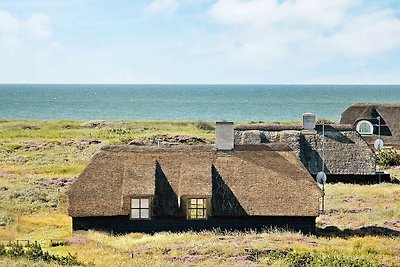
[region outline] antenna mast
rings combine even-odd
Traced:
[[[319,184],[322,184],[322,192],[323,192],[322,196],[322,200],[320,213],[323,214],[325,210],[325,190],[324,186],[326,182],[327,178],[327,177],[324,171],[325,169],[324,164],[325,166],[325,125],[323,121],[322,126],[322,171],[319,172],[316,177]]]

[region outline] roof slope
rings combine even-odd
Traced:
[[[376,120],[371,123],[377,124],[376,116],[381,116],[381,125],[387,124],[389,135],[385,139],[390,143],[400,143],[400,104],[378,104],[368,103],[364,104],[360,104],[354,104],[346,109],[342,114],[341,123],[356,125],[358,121],[363,119],[370,120]],[[372,138],[374,139],[368,140],[373,142],[376,138]]]
[[[283,145],[260,145],[257,150],[253,150],[251,146],[242,147],[228,153],[219,152],[209,147],[150,148],[146,147],[129,148],[125,147],[111,147],[98,153],[72,186],[68,192],[69,200],[69,214],[74,217],[129,215],[129,198],[135,196],[153,196],[157,190],[155,179],[156,168],[163,172],[167,181],[163,181],[178,198],[186,196],[208,196],[214,199],[218,197],[214,189],[215,172],[219,180],[215,183],[221,183],[227,188],[244,211],[245,215],[266,216],[318,216],[318,198],[322,195],[319,187],[292,151],[288,151],[287,146],[282,150]],[[218,208],[214,207],[215,214],[219,214]]]
[[[325,139],[322,138],[322,126],[317,124],[315,133],[304,133],[296,127],[290,128],[291,127],[284,128],[289,130],[279,130],[275,127],[266,127],[262,124],[257,131],[257,125],[252,125],[251,130],[246,126],[237,126],[235,133],[235,143],[240,145],[247,144],[254,144],[274,142],[283,142],[290,146],[307,169],[311,174],[315,175],[322,170],[322,149],[325,145],[325,164],[324,169],[328,174],[341,175],[374,175],[376,172],[375,157],[373,152],[366,142],[354,129],[351,125],[325,125]]]

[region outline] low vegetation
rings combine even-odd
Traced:
[[[71,221],[66,212],[68,202],[65,192],[100,147],[105,144],[117,144],[144,139],[148,136],[162,135],[171,136],[181,135],[192,136],[207,142],[214,142],[213,123],[203,122],[138,122],[116,121],[6,121],[0,121],[0,245],[0,266],[56,266],[63,264],[94,266],[185,266],[189,265],[214,266],[400,266],[400,186],[395,184],[363,185],[331,184],[326,185],[326,211],[317,219],[318,231],[316,236],[268,228],[263,233],[213,232],[158,233],[153,235],[135,233],[116,236],[98,232],[71,232]]]
[[[70,254],[66,256],[60,256],[54,255],[42,249],[41,245],[36,242],[34,243],[27,243],[25,246],[17,242],[10,242],[8,245],[0,244],[0,257],[5,256],[12,259],[25,258],[31,261],[42,261],[48,263],[55,263],[59,265],[68,265],[75,266],[82,265],[82,263],[78,261],[75,257]]]
[[[385,167],[399,166],[400,164],[400,154],[397,150],[393,149],[389,149],[391,150],[383,150],[377,153],[378,158],[379,160],[379,164]]]

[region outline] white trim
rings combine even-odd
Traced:
[[[151,198],[147,197],[133,197],[130,202],[131,206],[130,219],[133,220],[150,220],[151,218],[151,213],[150,215],[151,207]],[[134,216],[133,211],[137,212],[137,216],[136,213]],[[142,212],[146,212],[147,210],[147,216],[146,214]],[[137,203],[133,203],[136,202],[137,200]]]
[[[372,135],[374,130],[373,124],[369,121],[365,120],[362,120],[358,122],[356,127],[356,131],[360,133],[362,135]],[[370,129],[370,131],[368,132],[361,132],[360,129],[362,124],[368,124],[368,125]]]

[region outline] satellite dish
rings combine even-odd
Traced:
[[[383,148],[384,144],[383,140],[379,139],[377,139],[376,141],[375,139],[374,145],[375,149],[377,149],[379,151]]]
[[[319,172],[316,177],[318,183],[321,184],[325,184],[327,179],[327,177],[325,173],[323,172]]]

